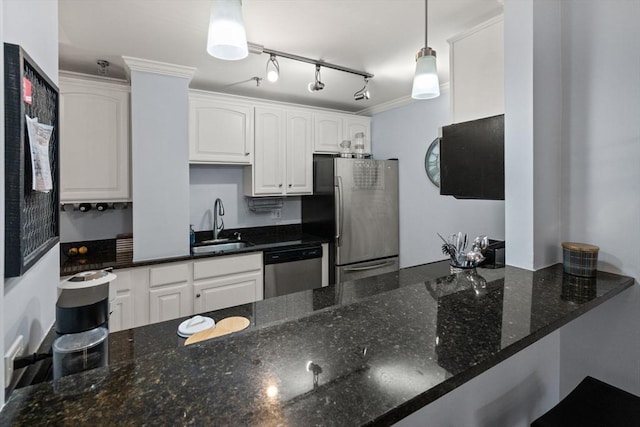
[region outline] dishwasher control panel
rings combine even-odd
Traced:
[[[302,260],[316,258],[321,258],[323,255],[322,246],[314,246],[312,247],[308,247],[289,249],[281,249],[274,251],[268,251],[264,252],[264,264],[272,264],[297,261]]]

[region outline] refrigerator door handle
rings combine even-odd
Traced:
[[[395,261],[385,261],[377,264],[360,267],[348,267],[343,270],[347,271],[363,271],[368,270],[375,269],[386,266],[391,265],[395,263]]]
[[[343,202],[342,181],[342,177],[337,176],[335,181],[337,190],[336,192],[338,200],[336,204],[336,245],[339,246],[341,245],[341,239],[343,223]]]

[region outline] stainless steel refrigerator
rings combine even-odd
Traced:
[[[302,197],[302,228],[304,232],[325,237],[330,239],[330,283],[336,283],[398,270],[399,239],[398,204],[398,160],[378,160],[334,157],[323,155],[314,155],[314,195]]]

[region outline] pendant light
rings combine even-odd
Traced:
[[[239,60],[248,57],[248,48],[246,34],[242,16],[242,4],[241,0],[214,0],[212,4],[209,25],[207,47],[207,52],[214,57],[225,60]]]
[[[416,68],[411,95],[413,99],[430,99],[440,96],[439,84],[437,72],[436,57],[436,52],[428,46],[427,35],[428,37],[428,0],[425,0],[425,47],[421,49],[416,55]]]

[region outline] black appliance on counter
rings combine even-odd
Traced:
[[[55,328],[58,335],[52,346],[53,360],[53,375],[54,379],[91,369],[108,365],[108,330],[109,308],[109,284],[116,276],[107,270],[82,272],[61,283],[58,288],[60,292],[56,305],[56,321]]]
[[[453,196],[460,199],[504,200],[505,195],[504,138],[504,114],[442,127],[442,137],[440,141],[440,194]]]
[[[109,283],[99,285],[87,288],[73,289],[62,289],[60,294],[56,303],[56,321],[55,326],[56,332],[60,335],[84,332],[101,326],[108,327],[109,305]]]

